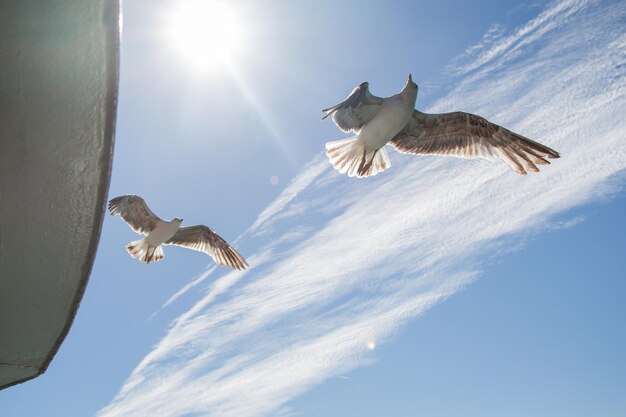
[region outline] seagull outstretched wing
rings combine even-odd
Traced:
[[[322,118],[323,120],[332,115],[333,120],[340,129],[345,132],[353,131],[357,132],[368,122],[374,117],[379,110],[383,99],[370,94],[368,87],[368,82],[362,82],[359,86],[355,87],[345,100],[338,104],[329,108],[322,110],[325,114]]]
[[[145,202],[141,197],[134,195],[126,195],[114,198],[108,204],[109,211],[113,215],[119,214],[126,223],[136,232],[146,235],[150,233],[162,220],[151,211]]]
[[[488,121],[477,115],[461,112],[437,114],[427,114],[415,110],[406,127],[389,142],[397,151],[410,154],[427,154],[470,158],[501,159],[511,167],[515,172],[524,175],[529,171],[538,172],[537,165],[549,164],[546,158],[560,158],[559,153],[550,148]]]
[[[173,237],[166,241],[164,244],[181,246],[205,253],[211,256],[216,263],[236,269],[240,270],[245,269],[248,265],[244,258],[237,252],[223,239],[208,227],[203,225],[195,225],[197,226],[184,227],[180,228]]]

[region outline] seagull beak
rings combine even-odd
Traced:
[[[411,81],[412,81],[412,74],[409,74],[408,76],[408,80]]]

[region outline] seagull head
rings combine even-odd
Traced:
[[[179,223],[177,224],[181,224],[183,221],[183,219],[179,218],[174,218],[173,221]]]
[[[409,74],[406,82],[403,88],[403,92],[408,93],[414,94],[416,97],[418,88],[417,84],[413,81],[412,76],[413,75]]]
[[[409,74],[406,82],[405,87],[408,86],[410,86],[416,89],[419,87],[417,85],[414,81],[413,83],[412,74]]]

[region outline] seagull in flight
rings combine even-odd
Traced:
[[[385,98],[376,97],[369,92],[369,82],[363,82],[355,88],[343,102],[324,110],[323,120],[331,116],[336,125],[344,132],[355,132],[356,136],[341,140],[326,143],[326,153],[335,170],[352,177],[369,177],[388,169],[391,165],[385,146],[388,143],[401,153],[420,155],[435,155],[467,158],[500,159],[518,174],[526,175],[527,171],[538,172],[537,165],[549,164],[548,158],[560,158],[559,153],[550,148],[488,121],[477,115],[461,112],[427,114],[414,109],[418,90],[410,74],[403,88],[398,94]]]
[[[145,235],[144,239],[131,242],[125,247],[133,258],[137,258],[146,263],[159,261],[165,256],[161,245],[176,245],[203,252],[211,256],[216,263],[239,270],[245,269],[248,265],[242,256],[238,253],[223,239],[207,226],[200,225],[185,227],[179,227],[183,220],[177,217],[170,221],[164,221],[154,214],[141,197],[134,195],[124,195],[110,200],[108,206],[110,212],[113,216],[119,214],[124,221],[136,232]]]

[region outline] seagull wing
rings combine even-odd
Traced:
[[[205,253],[211,256],[216,263],[236,269],[240,270],[245,269],[248,265],[244,258],[238,253],[223,239],[208,227],[203,225],[192,226],[180,228],[173,237],[166,241],[164,244],[181,246]]]
[[[136,232],[146,235],[152,231],[156,226],[162,220],[151,211],[141,197],[134,195],[127,195],[118,197],[109,201],[108,207],[111,214],[114,215],[119,214],[126,223]]]
[[[333,120],[340,129],[345,132],[359,130],[376,115],[380,108],[383,99],[370,94],[368,87],[368,82],[363,82],[353,90],[343,102],[329,108],[322,110],[326,114],[321,118],[323,120],[332,115]]]
[[[437,114],[427,114],[415,110],[406,127],[389,142],[397,151],[410,154],[427,154],[468,158],[501,159],[519,174],[525,175],[527,171],[539,172],[537,165],[550,164],[545,158],[560,158],[559,153],[550,148],[488,121],[477,115],[461,112]]]

